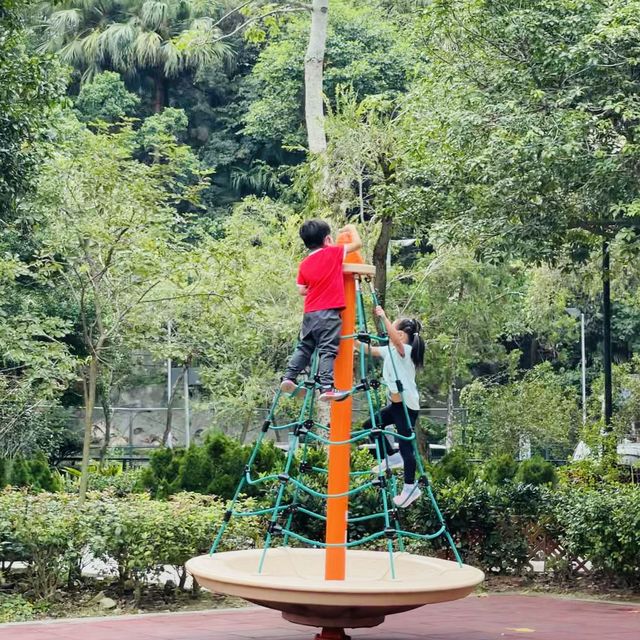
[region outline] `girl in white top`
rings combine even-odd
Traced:
[[[383,378],[388,388],[390,402],[379,414],[380,423],[376,425],[382,428],[389,425],[395,425],[397,433],[408,438],[413,432],[419,413],[419,393],[415,382],[416,368],[423,366],[425,347],[424,339],[420,336],[421,324],[416,319],[400,318],[391,323],[381,306],[377,306],[374,313],[383,320],[389,339],[389,346],[379,347],[367,346],[372,355],[383,359]],[[421,489],[415,483],[416,464],[413,442],[398,438],[400,453],[394,453],[392,440],[379,434],[371,439],[379,444],[380,454],[383,458],[382,463],[371,470],[379,475],[389,468],[404,468],[404,484],[402,492],[394,498],[394,503],[399,507],[407,507],[421,495]],[[362,425],[364,430],[372,427],[371,418]],[[402,405],[403,398],[407,411]],[[407,424],[407,413],[409,420]]]

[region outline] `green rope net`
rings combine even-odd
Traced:
[[[360,378],[349,394],[364,394],[372,428],[353,430],[348,440],[334,441],[330,439],[329,427],[316,421],[317,353],[313,356],[307,377],[290,395],[277,392],[224,517],[210,551],[215,553],[232,518],[266,516],[267,522],[259,568],[261,573],[267,552],[277,537],[282,539],[281,546],[288,546],[292,540],[317,548],[336,546],[351,548],[384,539],[389,555],[391,574],[395,579],[394,551],[404,551],[405,540],[432,540],[441,536],[445,538],[458,564],[462,565],[461,558],[439,508],[417,447],[415,433],[405,436],[380,427],[383,383],[377,378],[372,358],[368,350],[360,349],[356,366]],[[392,500],[398,493],[398,482],[391,470],[382,471],[376,477],[369,471],[351,471],[351,487],[346,493],[330,494],[318,489],[324,483],[306,481],[308,477],[326,478],[327,468],[312,465],[313,451],[318,445],[374,443],[378,466],[387,458],[386,448],[379,446],[380,438],[390,436],[412,442],[417,468],[417,485],[424,488],[422,499],[428,499],[439,524],[438,530],[430,533],[416,533],[404,529],[400,521],[400,512]],[[312,505],[333,497],[350,496],[357,505],[357,496],[368,491],[378,493],[379,511],[358,516],[348,516],[347,525],[367,522],[378,523],[377,530],[342,544],[330,544],[301,535],[293,529],[296,514],[324,522],[327,517]],[[290,446],[281,473],[258,476],[252,470],[262,444],[270,431],[288,433]],[[384,329],[369,331],[360,276],[356,276],[356,333],[342,338],[357,338],[361,343],[383,346],[389,342]],[[236,506],[243,491],[250,486],[262,486],[273,495],[272,506],[254,510],[238,510]],[[296,420],[278,424],[278,408],[284,395],[303,397]],[[371,281],[367,278],[372,304],[379,304]],[[403,396],[402,402],[407,424],[411,424]],[[397,378],[396,366],[392,354],[391,361]],[[402,397],[402,386],[397,385]]]

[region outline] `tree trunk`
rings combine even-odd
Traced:
[[[251,425],[252,419],[252,414],[249,414],[244,421],[239,438],[240,445],[244,445]]]
[[[101,405],[103,409],[105,424],[104,440],[103,445],[100,451],[100,465],[102,466],[110,444],[112,429],[112,425],[113,409],[111,405],[111,400],[110,396],[113,377],[113,371],[108,371],[105,375],[101,377],[100,388],[100,397]]]
[[[155,72],[155,90],[154,113],[161,113],[168,103],[168,88],[166,79],[161,70]]]
[[[305,116],[308,138],[309,151],[313,154],[322,154],[326,152],[327,145],[324,120],[323,87],[323,69],[327,35],[329,0],[312,0],[311,23],[309,39],[304,63],[305,73]]]
[[[374,283],[381,306],[385,307],[387,282],[387,257],[390,243],[393,221],[391,217],[387,216],[382,218],[380,232],[375,244],[373,251],[373,263],[376,268]]]
[[[180,385],[187,371],[188,367],[183,367],[182,372],[177,378],[171,389],[171,396],[168,400],[167,407],[167,413],[165,427],[162,439],[162,446],[168,446],[168,441],[171,436],[172,422],[172,412],[178,386]]]
[[[83,380],[84,388],[85,409],[84,430],[84,436],[79,493],[79,501],[81,505],[85,501],[88,482],[88,470],[90,454],[90,448],[92,435],[93,411],[95,404],[97,380],[98,368],[98,363],[96,355],[92,354],[88,367],[88,371],[85,371]]]
[[[454,382],[452,380],[449,386],[447,398],[446,436],[446,440],[445,442],[447,450],[450,450],[454,445],[454,425],[455,421],[454,408]]]
[[[380,232],[375,244],[373,252],[373,263],[376,268],[376,273],[374,281],[375,287],[379,294],[381,305],[385,307],[387,282],[387,259],[393,226],[393,215],[388,213],[382,215]],[[378,162],[383,175],[385,187],[395,183],[395,170],[387,155],[383,153],[378,156]]]
[[[604,238],[602,245],[602,274],[603,296],[603,357],[604,379],[604,414],[605,432],[611,432],[612,407],[613,403],[612,398],[612,368],[611,345],[611,308],[610,285],[610,248],[608,239]]]

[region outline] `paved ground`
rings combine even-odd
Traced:
[[[424,607],[415,611],[388,617],[385,623],[374,629],[350,630],[353,640],[512,640],[526,638],[533,640],[640,640],[640,605],[604,603],[547,597],[515,595],[492,595],[488,596],[473,596],[461,601]],[[0,625],[0,640],[265,640],[313,640],[315,629],[294,625],[283,620],[278,613],[252,606],[246,609],[205,612],[115,617],[98,619]]]

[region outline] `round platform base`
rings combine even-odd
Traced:
[[[347,550],[346,579],[340,581],[324,579],[325,551],[318,549],[294,548],[274,548],[267,552],[262,572],[257,573],[262,550],[234,551],[196,557],[187,562],[187,570],[208,590],[241,597],[251,602],[281,611],[284,618],[294,623],[317,627],[346,628],[373,627],[381,623],[386,615],[410,610],[428,604],[448,601],[466,597],[484,578],[482,571],[466,565],[460,566],[454,562],[404,553],[394,553],[395,578],[392,575],[388,553],[358,550]]]

